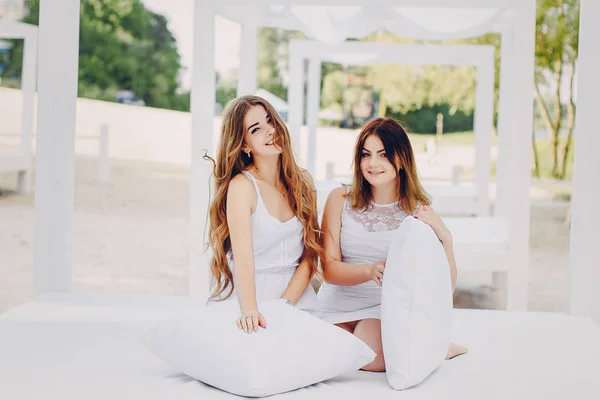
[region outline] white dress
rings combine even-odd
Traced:
[[[272,300],[281,298],[299,264],[304,250],[303,227],[296,215],[287,221],[282,222],[268,213],[261,196],[255,178],[246,171],[242,173],[253,182],[257,197],[256,211],[251,215],[253,251],[255,274],[256,297],[257,301]],[[318,301],[313,287],[309,284],[306,290],[296,304],[296,307],[314,314],[318,314]],[[233,272],[235,263],[231,251],[228,256],[230,268]],[[234,292],[227,300],[237,300],[236,292],[234,287]],[[230,291],[228,286],[221,296],[225,296]]]
[[[340,243],[342,258],[342,262],[354,265],[375,263],[386,258],[393,235],[407,215],[404,211],[400,209],[397,202],[385,205],[379,205],[372,202],[366,211],[351,209],[349,201],[346,197],[341,217]],[[337,286],[324,281],[318,293],[322,319],[334,324],[371,318],[380,319],[381,299],[381,287],[371,280],[361,284],[352,286]]]

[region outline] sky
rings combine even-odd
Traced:
[[[169,28],[177,41],[182,63],[185,69],[181,76],[183,88],[189,89],[191,85],[191,73],[193,41],[193,0],[142,0],[146,7],[154,12],[164,15],[169,20]],[[239,59],[240,35],[241,30],[240,25],[216,15],[215,22],[215,65],[218,72],[226,73],[239,66]]]

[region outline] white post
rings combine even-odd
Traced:
[[[238,72],[237,96],[255,94],[257,87],[257,42],[258,30],[256,25],[247,23],[243,23],[241,31],[240,54],[240,66]]]
[[[511,177],[509,172],[512,159],[511,149],[506,143],[505,137],[510,135],[513,117],[512,108],[515,90],[514,81],[514,75],[515,75],[513,62],[514,58],[514,13],[510,12],[507,23],[504,26],[501,33],[501,47],[500,70],[498,111],[498,155],[496,169],[497,191],[494,209],[494,215],[502,217],[508,217],[511,212],[508,198],[510,194],[509,190]]]
[[[80,0],[61,0],[52,2],[42,1],[39,9],[38,121],[38,135],[36,155],[35,229],[33,273],[35,292],[40,293],[47,291],[70,291],[72,284],[72,220],[74,204],[74,181],[76,108],[78,73],[79,23]]]
[[[514,14],[511,10],[507,16],[507,20],[501,32],[500,84],[499,87],[497,143],[498,141],[498,155],[496,167],[496,174],[497,188],[496,199],[494,207],[494,215],[498,217],[508,218],[511,212],[508,199],[509,194],[508,192],[511,178],[509,172],[511,160],[511,149],[505,146],[505,142],[504,137],[510,134],[512,117],[511,107],[514,94],[514,84],[512,80],[514,76],[513,68],[514,50],[513,34],[514,26]],[[494,288],[503,290],[507,288],[507,272],[493,272],[493,286]]]
[[[597,176],[593,173],[599,166],[597,151],[600,147],[600,136],[596,133],[597,125],[597,95],[600,91],[600,82],[597,78],[597,69],[600,64],[600,56],[597,50],[597,39],[600,35],[600,26],[598,22],[600,15],[600,3],[596,0],[581,0],[581,6],[577,96],[577,103],[575,153],[575,164],[573,180],[572,208],[570,246],[570,269],[571,277],[570,312],[577,315],[590,316],[600,327],[600,294],[598,287],[600,280],[600,271],[597,254],[600,222],[600,193]]]
[[[489,48],[489,54],[477,67],[476,101],[475,116],[474,121],[476,150],[475,157],[474,183],[478,199],[478,205],[476,213],[479,216],[489,216],[489,189],[491,170],[491,152],[493,124],[494,86],[494,48]]]
[[[459,186],[460,184],[461,166],[459,165],[454,165],[452,168],[452,186]]]
[[[535,32],[536,0],[525,0],[518,3],[519,9],[515,13],[515,26],[514,37],[519,39],[514,41],[514,81],[514,98],[512,98],[512,115],[514,119],[510,131],[503,131],[503,149],[511,152],[512,161],[506,165],[509,179],[503,181],[501,186],[499,181],[498,191],[504,191],[508,208],[510,261],[511,269],[508,273],[507,309],[512,310],[526,310],[528,294],[529,250],[530,216],[531,148],[531,133],[533,122],[534,51],[535,47]]]
[[[108,153],[109,151],[109,135],[108,125],[104,124],[100,125],[99,150],[99,157],[98,164],[99,162],[98,177],[99,181],[106,184],[109,180],[109,176],[110,162]]]
[[[326,180],[334,180],[335,178],[335,164],[332,162],[328,162],[326,165]]]
[[[301,127],[303,122],[304,110],[303,104],[304,94],[304,59],[299,56],[298,51],[295,50],[295,44],[293,41],[290,45],[290,59],[289,63],[290,75],[290,80],[288,90],[288,127],[291,136],[294,154],[298,159],[302,159],[301,136]]]
[[[29,193],[31,189],[32,147],[33,118],[34,104],[34,98],[36,82],[37,52],[37,37],[33,36],[27,36],[24,40],[23,63],[21,80],[22,84],[22,92],[23,104],[21,126],[21,137],[20,150],[21,154],[25,156],[28,161],[29,170],[19,171],[18,177],[17,190],[20,193]]]
[[[197,0],[194,9],[193,75],[191,97],[191,114],[192,120],[191,143],[190,187],[189,251],[190,272],[189,277],[189,291],[190,295],[204,299],[208,297],[210,280],[209,255],[207,243],[208,239],[207,215],[209,204],[209,181],[211,174],[211,164],[203,159],[205,151],[210,154],[213,150],[213,123],[215,107],[215,48],[214,44],[215,24],[215,5],[213,0]]]
[[[307,169],[314,178],[316,175],[316,163],[317,141],[318,113],[319,113],[320,97],[321,69],[321,62],[320,58],[314,57],[309,58],[309,64],[307,98],[307,125],[308,135],[307,158]]]

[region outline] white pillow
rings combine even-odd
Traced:
[[[388,381],[394,389],[401,390],[419,384],[433,372],[445,359],[451,339],[453,302],[449,264],[443,247],[431,227],[409,215],[394,235],[386,261],[382,290],[382,307],[381,311],[382,341]]]
[[[228,300],[198,309],[194,315],[186,316],[186,321],[173,324],[166,324],[147,333],[143,341],[150,350],[176,370],[210,385],[234,394],[255,397],[272,395],[311,385],[361,368],[372,361],[376,355],[366,344],[353,335],[308,313],[288,305],[282,300],[259,302],[259,309],[265,318],[267,325],[266,329],[259,328],[258,332],[246,333],[236,326],[235,321],[239,314],[239,305],[237,301]]]

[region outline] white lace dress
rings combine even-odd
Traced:
[[[341,216],[341,225],[340,242],[342,261],[349,264],[366,264],[375,263],[386,258],[389,248],[393,232],[397,230],[407,214],[399,208],[398,203],[383,205],[372,203],[365,211],[352,209],[347,198]],[[324,282],[318,293],[322,319],[331,323],[341,323],[371,318],[380,319],[381,293],[381,288],[372,280],[361,284],[352,286],[339,286]]]

